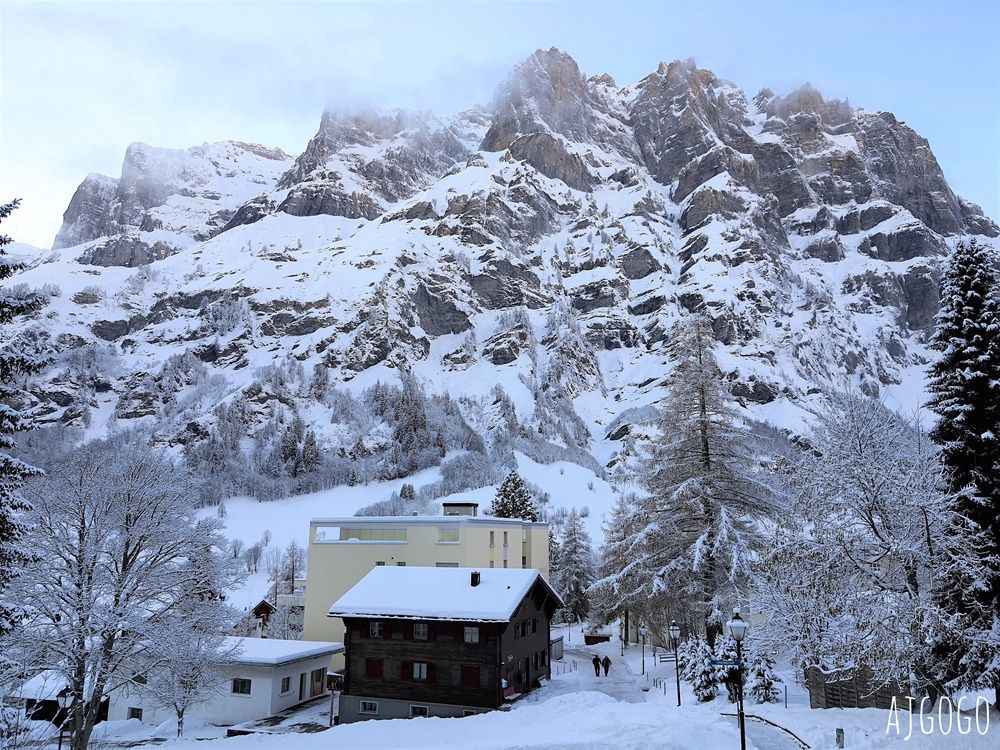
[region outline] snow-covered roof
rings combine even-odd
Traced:
[[[495,622],[507,622],[536,581],[540,580],[561,605],[561,603],[537,569],[479,569],[480,582],[476,587],[471,584],[473,568],[449,568],[380,566],[375,568],[331,606],[328,616],[345,617],[388,617]]]
[[[62,674],[53,670],[46,670],[39,673],[18,687],[12,690],[12,697],[39,701],[46,700],[55,700],[59,692],[68,686],[67,678]]]
[[[341,642],[329,642],[240,637],[226,637],[225,648],[239,648],[233,655],[232,660],[239,664],[262,666],[274,666],[320,655],[340,653],[345,650]]]

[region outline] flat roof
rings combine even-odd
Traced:
[[[536,581],[540,581],[561,604],[560,600],[537,569],[494,569],[377,566],[330,607],[328,617],[374,617],[491,622],[508,622]],[[476,587],[471,584],[472,572],[479,572],[480,582]]]
[[[233,654],[232,661],[239,664],[263,666],[274,666],[317,656],[344,652],[344,643],[336,642],[306,641],[263,638],[237,637],[225,637],[225,647],[240,650]]]
[[[443,516],[386,516],[364,517],[320,517],[311,519],[310,524],[332,524],[342,526],[376,525],[381,526],[413,526],[451,524],[496,525],[544,527],[549,525],[545,522],[534,522],[489,516],[441,515]]]

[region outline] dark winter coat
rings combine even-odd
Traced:
[[[601,660],[599,656],[595,655],[592,662],[594,666],[595,672],[595,676],[600,676]]]
[[[605,656],[602,661],[605,676],[607,676],[612,663],[609,657]]]

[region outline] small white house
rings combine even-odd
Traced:
[[[226,649],[240,647],[223,671],[225,680],[206,701],[190,708],[187,714],[214,725],[231,725],[271,716],[300,703],[327,693],[326,677],[331,657],[344,651],[343,643],[251,638],[227,638]],[[177,716],[172,709],[155,706],[154,701],[134,690],[112,690],[108,718],[113,721],[136,718],[145,724],[158,725]]]

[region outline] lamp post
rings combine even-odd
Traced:
[[[670,638],[672,639],[675,659],[675,670],[677,690],[677,705],[681,707],[681,697],[679,673],[678,644],[681,629],[674,619],[672,620],[668,630]]]
[[[646,637],[648,633],[648,629],[644,626],[642,626],[639,632],[642,638],[642,674],[645,675],[645,649],[644,651]]]
[[[741,644],[749,627],[748,623],[741,618],[739,608],[735,608],[732,619],[726,625],[727,630],[736,643],[739,675],[738,686],[738,715],[741,743],[741,750],[746,750],[744,705],[743,700],[743,669]]]
[[[67,687],[57,693],[57,702],[61,713],[64,713],[60,722],[59,745],[59,750],[62,750],[63,734],[68,718],[65,714],[66,709],[72,706],[73,700],[73,696],[68,691]]]

